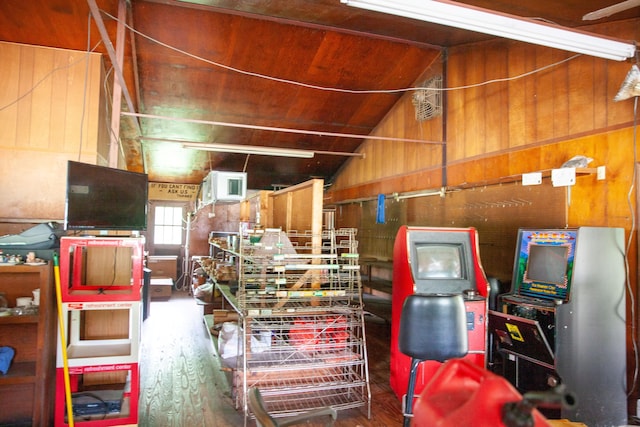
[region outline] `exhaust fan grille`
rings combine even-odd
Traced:
[[[418,122],[429,120],[442,114],[442,76],[434,76],[421,85],[422,89],[416,90],[413,94],[412,100],[415,110],[415,117]]]
[[[614,101],[620,101],[628,99],[636,96],[640,96],[640,68],[634,64],[631,69],[628,73],[620,88],[618,92],[614,98]]]

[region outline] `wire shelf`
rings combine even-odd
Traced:
[[[246,396],[249,387],[258,387],[270,412],[276,416],[297,414],[321,406],[332,406],[337,410],[365,406],[370,417],[370,396],[359,260],[356,229],[324,229],[320,235],[314,235],[309,231],[290,231],[286,233],[279,229],[244,230],[239,237],[238,260],[238,290],[233,296],[228,286],[216,286],[239,314],[239,334],[234,383],[236,407],[244,409],[245,419],[250,415]]]
[[[262,393],[266,408],[273,415],[277,417],[282,416],[296,415],[307,411],[313,409],[329,406],[337,410],[349,409],[360,407],[368,400],[366,389],[364,386],[356,386],[352,387],[337,387],[330,389],[318,389],[306,392],[297,392],[295,400],[291,398],[291,395],[284,393],[278,393],[274,394],[266,393]]]

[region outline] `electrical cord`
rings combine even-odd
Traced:
[[[480,83],[456,87],[446,88],[414,87],[391,89],[380,89],[360,90],[330,87],[320,86],[287,79],[279,78],[241,69],[210,60],[175,47],[161,41],[145,34],[135,29],[126,23],[121,21],[116,17],[101,9],[100,12],[109,18],[119,23],[134,33],[154,43],[186,56],[226,70],[249,76],[265,79],[273,81],[307,88],[320,90],[356,94],[387,94],[398,93],[422,90],[432,90],[449,91],[473,88],[495,83],[510,81],[526,77],[533,74],[544,71],[550,68],[560,65],[583,55],[577,54],[563,60],[521,74],[516,76],[490,80]]]
[[[629,262],[628,257],[631,247],[632,238],[636,229],[636,215],[633,202],[633,196],[635,185],[637,178],[637,127],[638,105],[638,95],[634,99],[633,126],[632,125],[633,133],[632,141],[633,149],[633,170],[630,188],[627,196],[627,200],[630,212],[631,224],[632,224],[624,256],[626,275],[626,279],[627,293],[630,299],[629,305],[631,313],[631,331],[634,359],[634,369],[632,385],[628,390],[627,395],[631,396],[636,389],[638,380],[639,370],[639,360],[637,334],[637,324],[634,293],[630,280]]]

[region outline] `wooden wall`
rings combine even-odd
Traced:
[[[105,124],[107,114],[101,93],[105,76],[100,55],[96,54],[0,42],[0,150],[0,195],[3,203],[0,222],[35,220],[63,220],[66,179],[67,160],[76,160],[95,164],[100,162],[101,146],[108,145],[108,129]]]
[[[446,115],[418,124],[414,118],[410,92],[401,100],[372,134],[402,138],[419,138],[429,142],[424,144],[368,140],[360,149],[367,156],[363,159],[353,158],[335,179],[329,193],[332,200],[337,201],[384,193],[405,192],[450,185],[484,182],[515,174],[557,167],[574,154],[592,154],[595,165],[602,165],[609,155],[599,146],[589,146],[590,153],[576,153],[572,144],[556,144],[598,134],[605,140],[609,132],[631,126],[633,115],[632,100],[614,103],[613,99],[630,68],[630,64],[582,56],[572,59],[572,54],[510,41],[498,40],[452,49],[446,55],[446,68],[442,57],[425,72],[424,78],[444,73]],[[631,20],[598,30],[624,39],[639,39],[640,20]],[[525,77],[516,77],[555,63],[559,65]],[[554,145],[553,150],[530,151],[544,145]],[[446,158],[446,179],[442,178],[443,153]],[[513,80],[486,84],[490,80],[512,78]]]
[[[239,222],[241,205],[238,203],[227,204],[217,203],[219,204],[209,205],[197,210],[192,216],[190,233],[189,246],[190,255],[194,256],[208,256],[210,253],[209,240],[209,232],[214,231],[233,233],[238,233],[239,229]]]
[[[445,88],[465,88],[446,91],[445,115],[417,124],[412,115],[411,95],[407,94],[373,132],[377,135],[423,139],[434,142],[447,140],[445,144],[368,141],[360,148],[366,155],[365,159],[351,159],[326,194],[326,203],[340,205],[336,222],[364,230],[377,226],[372,221],[375,217],[366,213],[366,205],[381,193],[393,200],[394,195],[446,188],[449,193],[517,181],[523,173],[549,170],[559,167],[572,156],[580,154],[594,159],[590,167],[605,166],[607,179],[597,181],[594,174],[579,178],[566,205],[566,226],[603,226],[622,227],[627,230],[627,238],[635,239],[635,232],[631,229],[635,196],[629,203],[627,196],[634,183],[633,100],[614,103],[613,99],[630,68],[630,63],[603,60],[504,40],[496,40],[449,50],[445,62],[434,63],[425,73],[425,78],[445,71]],[[624,39],[638,39],[640,35],[640,20],[631,20],[598,30]],[[391,258],[389,243],[377,248],[365,243],[361,248],[379,257]],[[389,235],[410,218],[420,218],[409,208],[397,224],[387,225]],[[540,225],[555,223],[543,208],[540,212]],[[505,78],[512,80],[486,84],[482,83]],[[555,64],[538,73],[524,74]],[[350,201],[361,205],[346,209]],[[635,279],[635,257],[631,260]]]
[[[281,228],[286,231],[312,231],[315,238],[319,238],[322,231],[323,210],[323,187],[324,181],[319,179],[313,179],[302,183],[276,192],[268,191],[261,191],[249,196],[247,200],[242,203],[218,204],[206,206],[196,211],[191,220],[189,247],[191,255],[209,255],[209,249],[208,239],[210,231],[236,233],[240,231],[241,222],[248,222],[253,227],[257,220],[256,211],[260,209],[260,225],[267,228]]]
[[[351,159],[338,176],[326,196],[326,203],[336,205],[336,221],[338,226],[358,227],[361,253],[383,259],[391,259],[395,233],[401,224],[476,226],[479,230],[481,257],[487,271],[505,281],[511,278],[516,231],[519,226],[559,227],[604,226],[625,228],[628,250],[630,293],[627,297],[628,349],[628,382],[632,384],[635,370],[633,318],[637,312],[637,278],[637,235],[633,220],[636,215],[635,170],[633,115],[633,100],[614,102],[614,98],[631,66],[629,62],[617,62],[582,56],[505,40],[498,40],[451,49],[446,55],[446,64],[435,63],[425,73],[426,77],[443,73],[446,88],[466,88],[445,91],[445,116],[417,124],[412,117],[411,95],[407,93],[373,133],[377,135],[424,139],[430,142],[422,144],[369,140],[360,148],[366,159]],[[533,189],[519,184],[520,174],[557,168],[574,155],[585,155],[594,159],[590,167],[605,166],[606,178],[598,181],[595,174],[581,175],[570,189],[551,187],[548,177],[535,191],[540,193],[533,199],[525,193]],[[640,40],[640,19],[598,27],[598,32],[629,40]],[[375,199],[380,193],[386,195],[387,223],[375,223]],[[403,199],[397,197],[443,188],[446,195]],[[494,209],[481,203],[513,202],[513,207]],[[529,75],[525,74],[552,64],[557,65]],[[505,78],[510,80],[489,84],[482,83]],[[638,393],[635,389],[629,401],[633,403]]]
[[[518,183],[485,186],[459,191],[450,192],[442,197],[437,195],[404,199],[387,199],[385,203],[386,222],[382,225],[376,222],[376,201],[362,202],[361,218],[355,226],[358,230],[359,252],[364,257],[388,261],[393,260],[393,248],[398,228],[402,225],[410,225],[440,227],[473,227],[478,230],[481,259],[486,272],[489,276],[496,277],[506,284],[510,283],[518,228],[523,227],[550,228],[562,228],[567,224],[566,207],[567,192],[565,188],[553,187],[547,179],[541,186],[523,186]],[[356,217],[358,212],[352,209],[349,216]]]
[[[269,195],[272,212],[271,223],[266,225],[268,227],[278,227],[285,231],[296,231],[300,232],[311,231],[314,236],[318,236],[322,233],[323,187],[324,180],[319,179],[313,179],[303,183],[274,192]]]

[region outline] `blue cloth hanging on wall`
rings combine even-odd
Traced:
[[[384,224],[385,222],[385,198],[384,194],[379,194],[378,197],[377,202],[377,206],[376,223],[380,224]]]
[[[4,347],[0,347],[0,372],[6,375],[11,364],[11,362],[15,353],[14,349],[10,347],[2,346]]]

